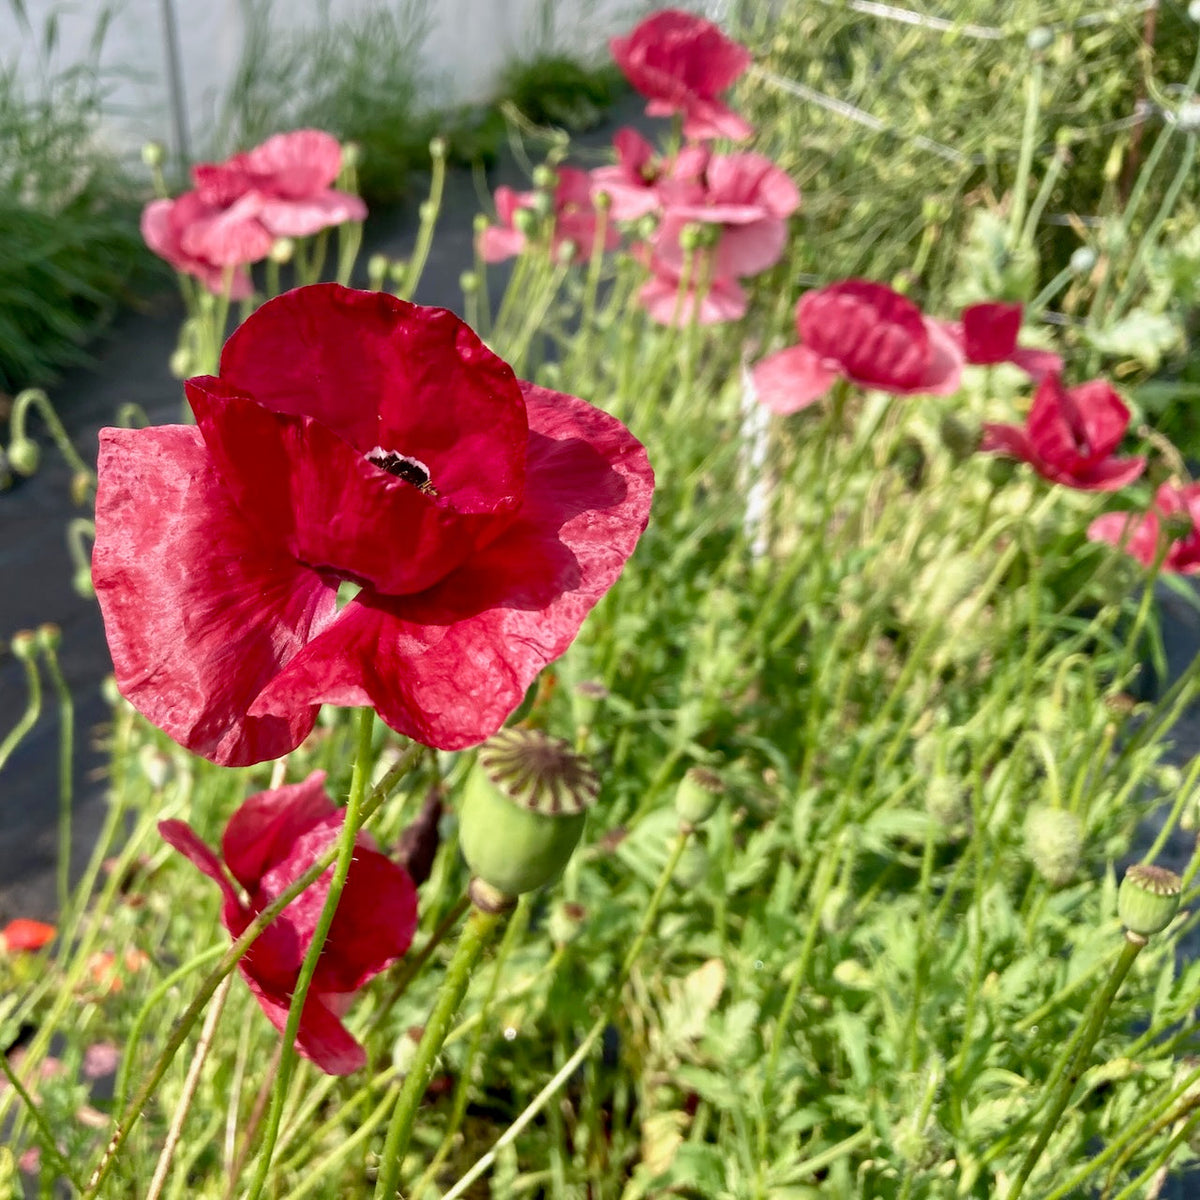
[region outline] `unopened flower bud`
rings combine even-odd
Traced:
[[[1083,842],[1082,824],[1076,815],[1064,809],[1043,807],[1030,810],[1024,825],[1026,855],[1042,878],[1053,888],[1063,887],[1072,880],[1079,866]]]
[[[675,886],[686,892],[690,892],[699,887],[708,876],[709,863],[707,850],[701,842],[693,839],[684,847],[674,871],[672,881]]]
[[[72,588],[81,598],[90,600],[96,596],[90,570],[86,567],[80,567],[74,574],[72,578]]]
[[[404,283],[408,270],[408,262],[405,260],[393,260],[389,263],[388,274],[392,282],[399,285]]]
[[[1187,134],[1194,134],[1200,131],[1200,102],[1193,100],[1187,102],[1180,106],[1176,113],[1176,123],[1179,130]]]
[[[122,699],[114,675],[107,675],[101,683],[100,687],[101,695],[104,700],[110,707],[115,707]]]
[[[360,143],[353,141],[347,141],[342,146],[342,163],[344,167],[352,169],[361,165],[363,158],[363,150]]]
[[[60,648],[62,641],[62,630],[56,623],[44,623],[38,627],[35,635],[40,649],[54,653]]]
[[[578,248],[576,243],[569,239],[564,239],[559,243],[555,249],[555,257],[558,262],[563,265],[568,264],[574,260],[578,252]]]
[[[536,231],[538,222],[536,214],[530,208],[519,208],[514,212],[512,220],[513,228],[528,237],[533,235]]]
[[[447,152],[447,143],[445,138],[441,136],[434,136],[429,143],[429,151],[431,158],[438,160],[445,159]]]
[[[675,810],[681,822],[688,826],[699,825],[708,819],[716,809],[725,791],[725,787],[721,777],[711,770],[703,767],[692,767],[685,773],[676,790],[674,801]]]
[[[940,825],[951,828],[960,824],[966,813],[965,799],[961,785],[948,775],[941,774],[931,777],[925,787],[925,799],[926,809],[933,820]]]
[[[1041,53],[1045,51],[1052,45],[1054,38],[1053,30],[1045,26],[1037,26],[1030,31],[1026,39],[1027,48],[1034,53]]]
[[[490,226],[490,221],[485,213],[477,213],[473,220],[473,226],[476,236],[481,234]]]
[[[1169,541],[1174,541],[1190,536],[1195,528],[1195,523],[1187,512],[1173,512],[1162,518],[1162,527],[1164,534]]]
[[[687,223],[679,232],[679,242],[681,249],[687,252],[694,252],[701,245],[702,229],[697,223]]]
[[[556,187],[558,180],[557,172],[551,167],[546,164],[539,164],[532,173],[532,180],[535,187],[542,190],[550,190]]]
[[[603,190],[599,190],[593,194],[593,203],[596,209],[607,212],[612,207],[612,198],[609,192]]]
[[[1187,9],[1187,15],[1193,22],[1200,23],[1200,0],[1191,0]]]
[[[480,285],[479,275],[473,271],[463,271],[460,276],[460,288],[464,294],[469,295],[476,293],[479,289]]]
[[[27,477],[33,475],[37,470],[40,463],[40,450],[37,444],[31,439],[26,436],[13,440],[8,450],[8,458],[11,469],[19,475]]]
[[[599,792],[599,782],[591,766],[566,743],[535,729],[515,728],[501,731],[480,748],[478,759],[466,785],[460,808],[460,848],[473,874],[488,887],[509,898],[537,889],[559,877],[581,836],[587,810]]]
[[[640,218],[636,224],[635,229],[636,237],[640,240],[646,241],[652,238],[658,226],[658,217],[653,213],[647,213]]]
[[[1086,275],[1094,269],[1097,261],[1097,254],[1091,247],[1081,246],[1074,251],[1070,257],[1069,264],[1071,271],[1079,275]]]
[[[1182,880],[1174,872],[1154,865],[1136,864],[1128,869],[1118,890],[1118,915],[1123,925],[1130,934],[1146,938],[1167,928],[1179,909]]]
[[[170,777],[172,764],[170,757],[153,745],[144,745],[138,752],[138,762],[143,774],[153,789],[157,791],[162,789]]]
[[[426,200],[421,203],[418,208],[418,214],[420,222],[424,225],[428,225],[436,219],[438,211],[438,207],[432,200]]]
[[[72,502],[76,507],[81,507],[86,504],[93,487],[93,478],[87,471],[77,471],[72,476],[69,487],[69,491]]]
[[[939,423],[939,433],[943,445],[956,462],[964,461],[977,452],[981,439],[981,432],[978,426],[950,412],[944,412]]]
[[[23,630],[14,634],[10,640],[9,647],[12,653],[18,660],[27,662],[32,660],[37,649],[36,636],[33,631]]]
[[[375,253],[370,256],[367,263],[368,280],[371,288],[377,291],[382,289],[387,277],[390,264],[388,257],[381,253]]]
[[[193,356],[190,349],[181,346],[172,353],[169,359],[169,370],[173,378],[180,379],[189,378],[194,373],[192,369],[193,363]]]
[[[547,192],[536,192],[533,196],[530,203],[530,209],[533,214],[542,219],[550,217],[554,211],[554,198]]]
[[[141,147],[141,157],[145,166],[152,169],[160,167],[164,161],[165,153],[163,145],[156,141],[148,141]]]
[[[292,259],[295,249],[295,241],[289,237],[280,237],[275,240],[268,255],[272,261],[278,264],[285,264]]]

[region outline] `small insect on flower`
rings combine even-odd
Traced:
[[[424,463],[415,458],[377,447],[367,454],[368,460],[386,472],[405,481],[427,495],[435,497],[439,494],[431,481],[430,473]]]

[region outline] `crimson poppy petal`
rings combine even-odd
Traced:
[[[414,596],[392,598],[364,589],[326,632],[314,640],[258,698],[256,712],[288,711],[321,700],[344,705],[373,705],[390,726],[430,746],[455,750],[490,737],[519,702],[538,671],[567,648],[589,610],[616,579],[647,523],[654,478],[642,447],[619,422],[580,400],[522,383],[530,419],[529,462],[524,505],[514,524],[497,540],[433,588]]]
[[[1122,550],[1147,567],[1152,565],[1156,556],[1159,534],[1159,520],[1153,512],[1139,515],[1127,512],[1106,513],[1096,519],[1088,526],[1087,535],[1089,540],[1106,542]]]
[[[232,815],[222,836],[222,855],[234,877],[249,891],[256,889],[267,870],[287,857],[296,841],[303,835],[338,811],[324,790],[325,772],[316,770],[304,781],[261,792],[247,799]]]
[[[1098,378],[1070,388],[1068,393],[1081,417],[1088,441],[1095,455],[1107,457],[1120,443],[1129,425],[1130,411],[1107,381]]]
[[[1062,357],[1054,352],[1033,348],[1017,347],[1009,357],[1009,361],[1024,371],[1036,382],[1048,375],[1061,373],[1064,364]]]
[[[1034,461],[1035,456],[1025,431],[1022,427],[1006,424],[986,423],[983,428],[983,433],[980,447],[982,451],[1002,454],[1028,462]]]
[[[494,506],[472,486],[461,497],[436,479],[438,495],[429,494],[365,456],[316,419],[271,411],[217,377],[199,377],[186,382],[186,393],[222,483],[242,513],[266,539],[285,548],[297,561],[372,585],[389,595],[420,591],[446,575],[480,545],[492,540],[509,522],[518,498],[506,497]]]
[[[223,490],[198,430],[171,427],[101,430],[93,576],[120,692],[146,717],[187,748],[223,765],[241,765],[278,757],[294,749],[313,727],[316,706],[297,706],[286,713],[249,717],[246,711],[258,692],[336,612],[336,592],[315,572],[261,542]]]
[[[231,335],[223,350],[219,375],[223,381],[275,412],[308,416],[325,425],[365,456],[377,448],[417,459],[426,466],[437,489],[455,496],[459,510],[478,512],[500,510],[521,496],[527,426],[521,395],[511,368],[485,347],[469,327],[447,310],[413,305],[387,293],[350,290],[335,284],[318,284],[288,292],[264,304]]]
[[[808,346],[800,345],[783,350],[760,361],[753,370],[753,381],[757,398],[771,411],[781,415],[787,415],[804,409],[825,395],[838,377],[837,372],[828,368]]]
[[[1144,457],[1135,456],[1123,458],[1106,458],[1083,470],[1064,475],[1058,481],[1082,490],[1095,491],[1117,491],[1138,479],[1145,469],[1146,461]]]
[[[327,1074],[340,1076],[350,1074],[366,1065],[366,1055],[361,1045],[352,1037],[321,995],[310,992],[305,1000],[295,1044],[296,1050]],[[261,1009],[280,1033],[285,1033],[291,998],[268,990],[243,970],[244,976]]]
[[[237,906],[239,900],[219,859],[213,851],[195,832],[187,823],[176,819],[160,821],[157,826],[159,833],[167,843],[182,854],[203,873],[218,883],[227,902]]]
[[[1022,320],[1023,307],[1020,303],[986,302],[969,306],[963,310],[961,319],[963,345],[967,361],[979,365],[989,365],[1007,361],[1015,350]]]

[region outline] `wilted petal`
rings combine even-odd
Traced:
[[[325,998],[310,991],[306,997],[295,1044],[296,1050],[327,1074],[340,1076],[350,1074],[366,1065],[366,1055],[362,1047],[349,1033],[341,1021],[330,1009]],[[266,1016],[280,1033],[285,1033],[290,1005],[290,995],[280,995],[266,989],[243,971],[248,985]]]
[[[482,741],[498,729],[542,667],[565,651],[590,608],[616,579],[647,522],[653,481],[643,448],[619,422],[575,398],[522,383],[530,415],[529,462],[524,504],[514,524],[498,539],[432,589],[415,596],[392,598],[364,589],[323,635],[315,639],[259,699],[258,712],[293,711],[296,706],[321,700],[344,705],[373,705],[390,726],[431,746],[453,750]]]
[[[185,747],[223,765],[241,765],[281,756],[299,744],[312,728],[317,708],[304,706],[279,715],[247,717],[247,710],[257,693],[336,611],[336,593],[318,574],[261,540],[223,491],[199,432],[186,426],[134,430],[104,429],[100,436],[97,536],[93,554],[93,578],[120,691],[145,716]]]
[[[176,819],[160,821],[157,826],[158,832],[166,842],[183,855],[204,874],[218,883],[227,902],[238,906],[239,899],[219,859],[213,851],[195,832],[187,823]]]

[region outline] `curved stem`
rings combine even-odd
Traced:
[[[256,1200],[261,1194],[269,1172],[284,1106],[298,1057],[295,1046],[303,1012],[312,981],[347,879],[361,823],[360,813],[372,756],[372,736],[375,716],[373,708],[364,708],[360,715],[358,739],[350,792],[346,808],[342,832],[338,841],[336,862],[327,895],[297,978],[282,1039],[282,1056],[273,1091],[264,1139],[254,1177],[247,1195],[249,1200]]]
[[[397,293],[402,299],[411,300],[417,288],[425,266],[431,246],[435,227],[441,207],[445,177],[445,154],[434,154],[432,158],[430,191],[429,198],[421,205],[419,229],[415,247],[407,269],[401,289]]]
[[[20,742],[37,721],[40,714],[42,701],[42,692],[41,677],[33,653],[16,655],[21,658],[26,673],[28,698],[25,711],[17,723],[0,744],[0,769]]]
[[[93,489],[95,485],[95,474],[79,456],[46,393],[42,389],[30,388],[19,393],[14,400],[10,419],[11,439],[14,444],[27,438],[26,425],[29,409],[36,408],[57,447],[75,472],[86,476]]]
[[[1105,985],[1095,998],[1079,1035],[1068,1044],[1053,1072],[1047,1086],[1050,1093],[1050,1105],[1044,1117],[1037,1137],[1027,1153],[1004,1200],[1017,1200],[1055,1130],[1070,1101],[1071,1096],[1101,1031],[1109,1010],[1124,979],[1136,958],[1146,943],[1145,939],[1127,934],[1122,950]]]
[[[56,651],[50,641],[42,640],[41,648],[58,698],[60,730],[59,747],[59,788],[57,890],[59,912],[66,913],[70,902],[69,886],[72,824],[74,737],[74,709],[73,698],[61,670]]]

